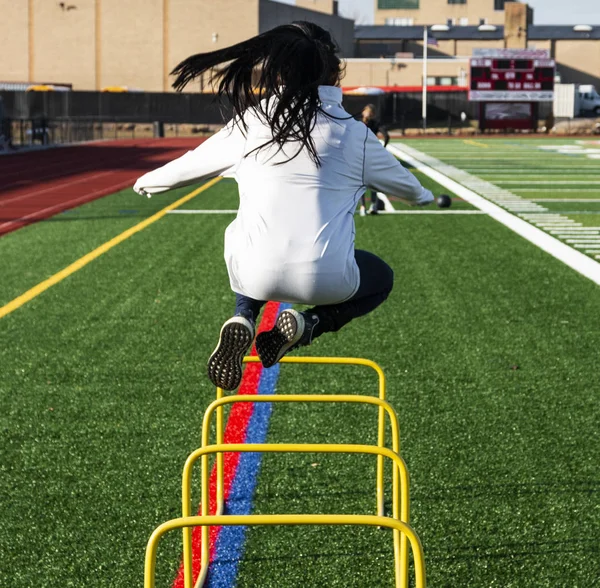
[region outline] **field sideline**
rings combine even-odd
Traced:
[[[430,586],[594,586],[600,584],[600,514],[597,466],[600,460],[597,358],[599,340],[600,292],[594,283],[484,214],[396,214],[357,218],[357,246],[380,254],[396,271],[396,286],[386,305],[336,334],[326,335],[304,354],[362,356],[379,361],[389,378],[390,400],[399,413],[404,457],[412,478],[412,524],[423,540]],[[232,300],[222,256],[223,231],[230,221],[237,202],[235,183],[222,179],[142,229],[0,319],[0,396],[1,450],[0,585],[10,587],[49,586],[140,586],[145,544],[154,526],[179,514],[181,468],[188,453],[198,445],[201,414],[215,394],[203,371],[223,320],[232,312]],[[479,141],[486,148],[456,140],[412,140],[407,146],[539,205],[560,216],[557,223],[530,221],[566,243],[573,229],[590,227],[582,251],[592,261],[600,198],[597,159],[546,149],[552,142]],[[237,587],[392,586],[392,541],[384,531],[302,528],[252,528],[247,531]],[[0,307],[191,192],[190,187],[148,200],[125,189],[0,237]],[[333,456],[278,455],[263,458],[253,501],[253,512],[372,512],[374,460]],[[375,442],[375,417],[368,407],[275,406],[266,438],[273,442]],[[375,378],[357,368],[303,368],[285,365],[278,374],[277,393],[368,393],[375,390]],[[161,586],[172,586],[180,561],[180,534],[176,533],[161,547],[159,569]],[[536,184],[562,167],[567,184]],[[447,191],[418,171],[419,178],[437,193]],[[470,204],[457,200],[451,211],[474,212]],[[537,211],[511,211],[524,220]]]

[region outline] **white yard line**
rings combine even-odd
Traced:
[[[380,211],[380,214],[405,215],[477,215],[488,214],[481,210],[394,210],[392,211]]]
[[[387,149],[398,157],[437,182],[450,190],[466,201],[487,213],[494,219],[600,286],[600,264],[591,258],[542,230],[486,199],[464,185],[477,183],[480,187],[484,185],[479,179],[461,170],[440,161],[404,144],[398,145],[390,144]]]
[[[563,203],[561,202],[578,203],[600,203],[600,198],[592,198],[584,199],[586,198],[578,199],[572,199],[566,198],[562,199],[546,198],[530,198],[531,201],[536,202],[546,202],[544,203],[556,202]]]
[[[498,184],[536,184],[547,185],[570,185],[574,184],[577,185],[581,184],[592,185],[596,185],[600,184],[600,181],[588,180],[590,181],[568,180],[530,180],[520,179],[518,180],[499,180]]]
[[[551,192],[579,192],[577,193],[586,192],[593,192],[600,193],[600,188],[588,188],[582,187],[584,188],[552,188]],[[545,188],[515,188],[520,192],[540,192],[545,190]],[[524,184],[529,183],[527,182],[523,182]]]
[[[379,214],[384,215],[480,215],[487,214],[483,211],[479,210],[426,210],[422,209],[410,210],[393,210],[388,210],[380,211]],[[194,209],[176,209],[174,210],[168,211],[168,214],[196,214],[200,215],[233,214],[237,214],[237,210],[230,209],[216,210]]]

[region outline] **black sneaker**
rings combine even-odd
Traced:
[[[316,314],[306,314],[290,309],[282,312],[279,316],[273,329],[259,334],[256,339],[256,350],[263,366],[268,369],[274,365],[289,351],[297,347],[311,344],[314,329],[320,320]]]
[[[235,390],[240,384],[242,377],[242,360],[250,348],[254,339],[255,331],[254,324],[246,318],[241,316],[235,316],[224,323],[221,329],[218,345],[210,357],[208,363],[208,376],[214,385],[228,391]]]

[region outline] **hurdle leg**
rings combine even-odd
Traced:
[[[394,464],[393,467],[393,518],[409,525],[409,482],[407,472],[402,470]],[[396,588],[408,588],[408,537],[398,529],[393,529],[394,541],[394,557],[396,564]],[[400,500],[397,499],[400,493]]]
[[[216,485],[216,515],[220,515],[224,514],[224,453],[217,453],[216,458],[216,472],[217,476]],[[223,442],[224,429],[223,416],[223,407],[219,406],[216,410],[216,444],[222,444]],[[221,388],[217,388],[217,399],[223,398],[223,391]]]
[[[384,501],[385,497],[384,490],[384,457],[378,454],[377,459],[376,487],[377,507],[377,512],[378,516],[385,516],[385,512]],[[378,446],[382,448],[385,447],[385,412],[383,408],[379,408],[378,415]]]
[[[210,563],[210,547],[209,543],[210,527],[206,526],[202,526],[201,531],[201,567],[199,576],[193,588],[202,588],[206,580]],[[208,455],[203,455],[201,459],[201,513],[203,517],[209,515],[209,478]]]

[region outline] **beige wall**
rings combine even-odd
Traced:
[[[65,6],[74,5],[77,9],[63,10],[55,0],[0,0],[0,38],[4,51],[0,64],[0,82],[53,82],[72,83],[75,90],[92,90],[111,85],[124,85],[148,91],[170,90],[171,79],[167,74],[184,58],[195,53],[210,51],[241,41],[257,34],[259,30],[259,0],[69,0]],[[600,83],[600,40],[559,41],[529,41],[529,46],[551,49],[565,83]],[[390,66],[388,60],[368,60],[361,64],[355,60],[349,60],[345,85],[387,84],[416,85],[421,83],[420,65]],[[430,56],[470,56],[475,47],[504,48],[504,41],[460,41],[450,40],[430,48]],[[437,65],[434,58],[430,64],[430,75],[458,77],[460,66],[456,60]],[[406,42],[403,50],[419,53],[421,49],[419,42]],[[444,7],[452,9],[476,6],[480,1],[468,0],[467,5],[449,5],[443,0]],[[421,0],[421,5],[435,6],[438,0]],[[189,91],[198,91],[200,82],[189,86]],[[29,19],[29,6],[33,10],[33,21]],[[486,5],[493,6],[493,0],[486,0]]]
[[[329,14],[333,14],[333,8],[334,0],[296,0],[296,6]]]
[[[600,92],[600,40],[588,41],[571,40],[573,41],[560,41],[555,43],[555,52],[554,57],[557,63],[557,68],[561,76],[562,83],[573,83],[594,84]]]
[[[169,0],[169,17],[168,34],[169,38],[168,61],[168,68],[170,72],[180,61],[193,54],[217,50],[242,41],[258,34],[259,30],[258,12],[258,0],[209,0],[205,2],[185,0]],[[200,81],[197,85],[193,83],[187,88],[191,91],[199,90]],[[171,77],[169,83],[173,82]]]
[[[342,82],[342,86],[389,86],[393,85],[404,86],[420,86],[422,82],[422,71],[423,65],[421,59],[411,60],[397,60],[393,63],[390,59],[358,60],[351,59],[346,61],[346,74]],[[428,77],[460,77],[461,69],[468,75],[468,60],[428,60]]]
[[[25,82],[29,81],[28,34],[28,2],[24,0],[17,1],[11,0],[0,0],[0,38],[3,54],[0,60],[0,80],[11,82]]]
[[[414,25],[422,25],[445,24],[448,18],[456,18],[467,17],[469,25],[478,25],[481,18],[485,18],[489,24],[504,24],[504,11],[494,11],[494,0],[467,0],[466,4],[448,4],[448,0],[420,0],[419,9],[378,9],[379,0],[374,0],[375,10],[375,17],[374,24],[379,25],[384,25],[387,18],[414,18]]]
[[[67,10],[60,7],[58,2],[45,0],[34,0],[33,51],[34,55],[33,80],[72,83],[75,89],[95,88],[95,0],[81,0],[65,2],[65,6],[76,5],[76,9]]]
[[[526,5],[515,2],[509,2],[505,8],[505,20],[504,35],[505,47],[511,49],[525,49],[527,45],[528,7]]]
[[[258,34],[259,0],[104,0],[68,0],[64,9],[55,0],[0,0],[0,39],[5,50],[4,56],[0,61],[0,81],[14,82],[55,82],[72,83],[75,90],[93,90],[108,86],[126,86],[147,91],[169,90],[171,81],[167,74],[183,59],[191,54],[219,49]],[[32,8],[33,20],[29,20],[29,3]],[[33,31],[30,45],[29,30]],[[65,10],[71,5],[77,8]],[[30,56],[32,68],[30,77]]]
[[[101,0],[101,48],[101,86],[128,86],[147,91],[162,91],[163,22],[162,17],[163,0]]]
[[[552,49],[552,42],[548,40],[537,40],[533,41],[529,40],[527,46],[529,49],[548,50],[550,53]],[[560,41],[563,42],[568,42],[566,41]]]

